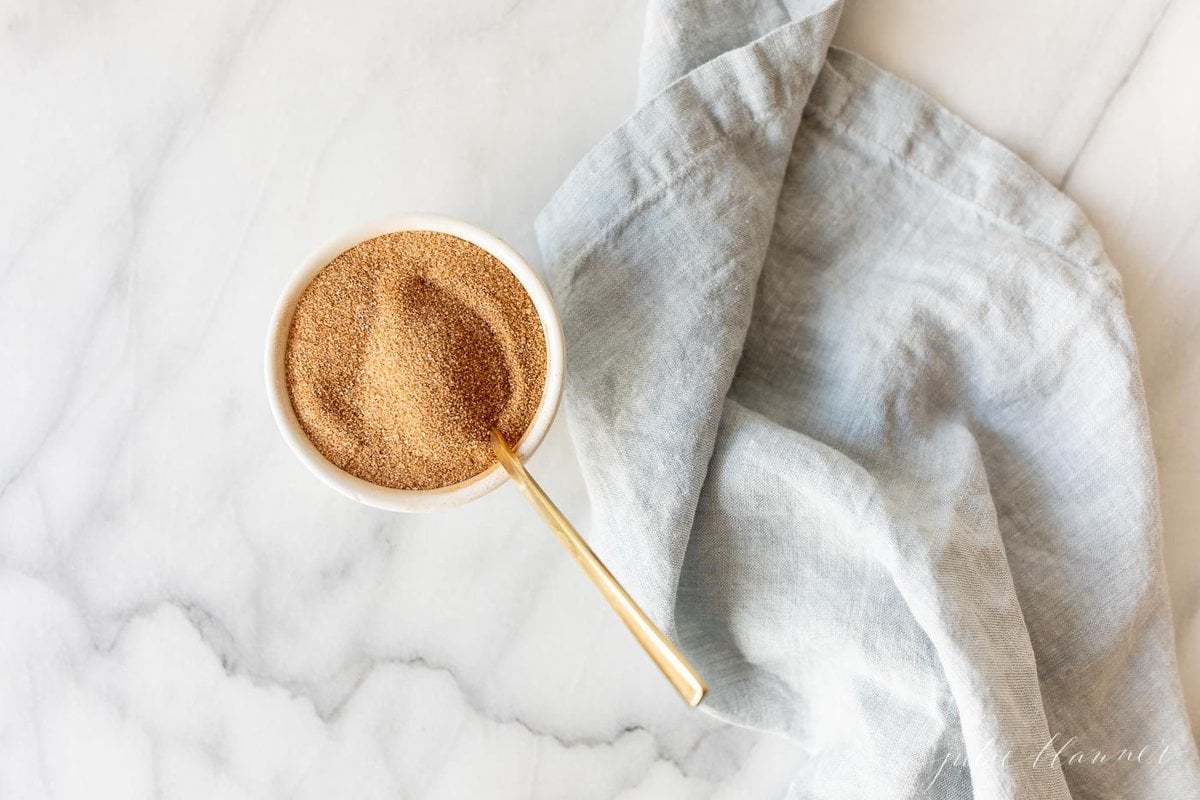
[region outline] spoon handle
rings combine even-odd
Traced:
[[[686,658],[663,634],[631,597],[595,554],[576,530],[535,481],[497,430],[491,432],[493,450],[498,460],[565,547],[679,694],[692,707],[699,705],[707,691],[706,685]]]

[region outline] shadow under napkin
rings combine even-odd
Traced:
[[[711,683],[710,710],[733,722],[785,732],[806,749],[793,788],[794,797],[1200,798],[1200,769],[1181,701],[1161,560],[1154,466],[1136,358],[1115,274],[1079,209],[1018,159],[899,80],[848,53],[829,49],[839,7],[673,1],[651,7],[642,69],[643,108],[582,160],[539,219],[538,233],[568,340],[567,413],[595,510],[592,544],[647,612],[677,637]]]

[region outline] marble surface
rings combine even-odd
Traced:
[[[17,2],[0,6],[0,436],[0,798],[501,797],[781,797],[800,752],[785,740],[728,727],[686,710],[510,486],[456,511],[410,518],[362,508],[321,487],[288,452],[270,420],[262,384],[262,348],[269,312],[286,278],[309,251],[346,228],[405,209],[433,210],[465,217],[496,231],[537,261],[531,221],[577,158],[632,110],[644,1],[519,0],[512,2]],[[1200,0],[970,0],[860,0],[850,3],[837,41],[910,79],[1025,157],[1079,201],[1098,226],[1123,277],[1140,352],[1161,472],[1166,554],[1189,710],[1200,724],[1200,112]],[[530,466],[576,521],[589,510],[565,428],[557,425]]]

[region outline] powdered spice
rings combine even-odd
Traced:
[[[496,426],[509,442],[517,442],[533,419],[544,389],[547,345],[534,304],[515,276],[488,251],[449,234],[421,231],[388,234],[360,243],[335,258],[316,275],[297,301],[289,333],[285,363],[289,396],[301,426],[318,451],[341,469],[375,484],[400,489],[432,489],[451,485],[479,474],[493,463],[488,434]]]

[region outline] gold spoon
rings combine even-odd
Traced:
[[[550,499],[527,471],[497,429],[491,431],[492,448],[498,460],[513,481],[531,503],[665,676],[688,705],[696,708],[706,695],[707,686],[686,658],[663,634],[629,595],[590,548],[577,531]]]

